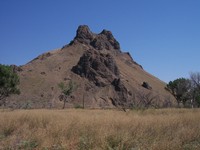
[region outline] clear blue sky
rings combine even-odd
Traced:
[[[25,64],[40,54],[52,49],[59,48],[68,43],[74,38],[77,27],[82,24],[88,25],[92,31],[98,33],[104,29],[111,30],[113,34],[120,43],[123,51],[129,51],[135,61],[142,65],[144,69],[162,80],[166,82],[181,77],[188,77],[190,72],[200,71],[200,0],[112,0],[103,0],[99,1],[89,0],[0,0],[0,64],[12,64],[21,65]]]

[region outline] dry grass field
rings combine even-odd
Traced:
[[[200,109],[167,109],[123,112],[115,110],[91,110],[69,109],[67,110],[16,110],[12,111],[4,110],[0,110],[0,150],[29,150],[33,149],[46,150],[74,150],[78,149],[87,150],[91,149],[100,150],[144,150],[163,150],[167,149],[176,150],[190,150],[200,149]]]

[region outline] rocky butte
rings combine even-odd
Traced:
[[[8,100],[7,106],[15,108],[62,108],[63,103],[58,99],[61,92],[58,85],[61,81],[68,85],[69,80],[75,82],[77,87],[68,99],[66,106],[69,107],[74,107],[83,106],[89,108],[126,108],[149,107],[169,107],[174,105],[175,101],[172,95],[167,91],[165,89],[166,84],[162,81],[145,71],[142,66],[135,62],[129,53],[121,50],[119,42],[114,37],[110,31],[104,30],[98,34],[91,32],[87,25],[82,25],[78,27],[75,38],[68,44],[59,49],[47,52],[39,56],[23,66],[18,67],[14,66],[14,69],[20,77],[20,86],[21,94],[19,95],[11,96]]]

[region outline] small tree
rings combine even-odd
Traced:
[[[148,108],[146,109],[151,108],[158,108],[159,106],[158,101],[159,103],[159,99],[158,95],[153,94],[153,93],[152,91],[148,92],[143,91],[139,91],[137,95],[137,96],[139,99],[139,100],[136,104],[135,103],[136,107],[145,109]]]
[[[196,104],[197,107],[200,107],[200,73],[198,72],[194,73],[190,73],[190,76],[191,86],[192,84],[191,89],[191,98],[192,96],[191,101],[192,106],[193,108]]]
[[[200,91],[198,95],[196,95],[195,101],[198,108],[200,107]]]
[[[194,86],[195,87],[199,89],[200,91],[200,72],[195,72],[197,73],[190,73],[190,79]]]
[[[12,67],[10,66],[0,64],[0,106],[3,105],[5,106],[6,104],[6,98],[10,96],[12,94],[20,94],[20,90],[17,87],[17,86],[19,83],[19,78],[17,74],[15,73],[14,72]]]
[[[167,88],[172,94],[176,99],[178,104],[178,107],[181,102],[182,102],[185,107],[186,101],[188,101],[190,99],[190,95],[191,83],[189,79],[181,78],[179,78],[173,81],[170,81],[168,85],[167,83]]]
[[[63,101],[63,108],[64,110],[67,100],[67,99],[72,93],[76,88],[76,85],[75,84],[71,79],[70,82],[66,85],[62,82],[58,84],[59,88],[62,90],[62,93],[59,97],[60,101]]]

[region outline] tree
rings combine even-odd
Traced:
[[[171,81],[167,84],[167,88],[172,94],[176,99],[178,104],[179,107],[181,102],[182,104],[183,102],[184,107],[186,103],[190,98],[191,83],[189,79],[181,78],[179,78],[173,81]]]
[[[0,106],[3,105],[5,106],[6,104],[6,98],[10,96],[12,94],[20,94],[20,90],[17,87],[17,86],[19,83],[19,78],[17,74],[15,73],[14,72],[12,67],[10,66],[0,64]]]
[[[200,72],[195,72],[197,73],[190,73],[190,78],[192,83],[194,87],[198,88],[200,91]]]
[[[59,97],[60,101],[63,101],[63,108],[64,110],[67,100],[67,99],[72,93],[76,88],[76,85],[75,84],[71,79],[70,82],[66,85],[62,82],[58,84],[59,88],[63,91],[60,93],[62,93]]]
[[[192,85],[191,88],[191,98],[192,96],[191,101],[192,106],[193,108],[195,104],[197,107],[200,107],[200,73],[198,72],[195,73],[190,73],[190,77],[191,85]]]
[[[159,99],[158,95],[153,94],[153,92],[149,91],[151,92],[146,92],[142,90],[143,91],[139,91],[137,95],[137,96],[139,99],[139,100],[136,104],[135,103],[136,107],[140,108],[144,108],[142,109],[147,108],[145,109],[150,108],[158,108],[159,106]]]

